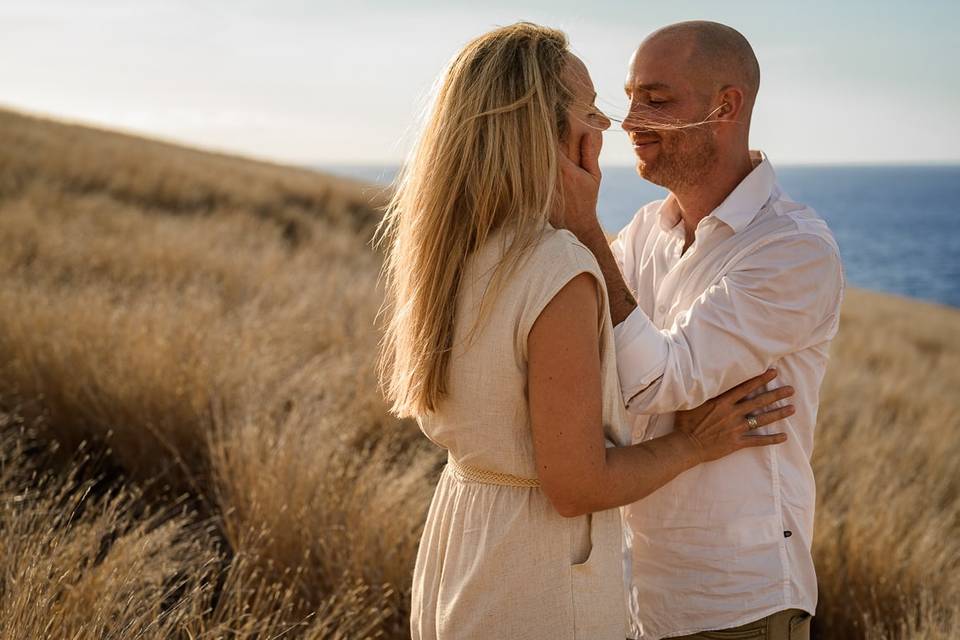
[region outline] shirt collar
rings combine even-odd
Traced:
[[[776,181],[776,175],[766,154],[761,151],[751,151],[751,158],[755,161],[759,161],[751,171],[710,215],[728,226],[736,233],[742,230],[753,220],[772,194]],[[673,193],[669,193],[659,208],[659,223],[662,230],[667,231],[672,229],[681,221],[680,210]]]
[[[681,220],[680,210],[673,193],[669,192],[666,198],[662,201],[658,210],[658,217],[660,228],[664,231],[671,231]]]

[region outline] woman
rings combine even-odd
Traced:
[[[416,417],[425,435],[449,452],[423,531],[413,579],[411,627],[412,638],[622,638],[626,633],[619,506],[639,500],[685,470],[742,448],[783,442],[785,435],[746,436],[746,416],[754,412],[759,426],[786,416],[791,409],[757,412],[791,393],[786,388],[744,399],[774,377],[769,372],[677,418],[675,433],[631,446],[618,380],[604,278],[592,253],[562,226],[561,160],[578,162],[585,135],[598,137],[611,123],[594,105],[593,85],[582,63],[568,51],[564,33],[523,22],[487,33],[468,44],[452,62],[440,85],[432,111],[379,230],[385,248],[386,318],[380,375],[396,414]]]

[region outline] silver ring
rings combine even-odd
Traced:
[[[746,421],[750,430],[756,429],[760,426],[756,417],[754,416],[747,416]]]

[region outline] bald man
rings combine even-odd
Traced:
[[[633,54],[624,86],[631,106],[623,126],[632,141],[640,177],[669,189],[669,197],[642,207],[609,247],[596,216],[596,195],[600,177],[596,150],[585,137],[579,166],[564,167],[567,225],[595,254],[604,272],[615,330],[618,364],[625,405],[635,417],[634,441],[658,437],[672,430],[675,411],[690,409],[772,366],[780,372],[777,384],[795,387],[794,415],[758,432],[786,431],[789,439],[781,445],[748,449],[692,469],[644,499],[624,508],[628,597],[632,637],[655,640],[668,637],[711,638],[807,638],[818,597],[811,547],[816,489],[810,464],[820,389],[828,359],[828,347],[837,330],[844,281],[838,249],[830,230],[811,208],[791,200],[779,186],[769,158],[749,149],[749,127],[760,79],[759,65],[747,40],[736,30],[718,23],[697,21],[670,25],[648,36]]]

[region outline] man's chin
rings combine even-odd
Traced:
[[[659,186],[665,186],[660,179],[654,163],[648,162],[638,159],[635,167],[638,175],[645,180]]]

